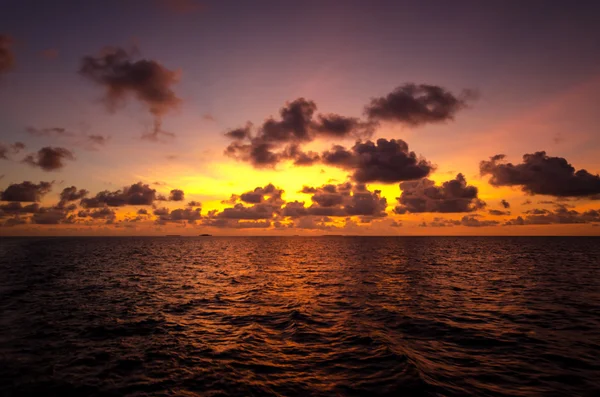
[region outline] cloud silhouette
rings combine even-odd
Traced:
[[[39,202],[43,196],[51,190],[52,183],[48,182],[40,182],[39,184],[35,184],[29,181],[25,181],[21,183],[9,185],[5,190],[0,193],[0,201],[17,202]]]
[[[386,96],[372,99],[370,103],[365,107],[365,113],[370,120],[399,122],[414,127],[429,123],[438,123],[453,120],[456,113],[467,106],[467,101],[474,98],[475,94],[471,91],[466,90],[457,96],[441,87],[433,85],[408,83],[400,86]]]
[[[359,216],[375,218],[387,216],[386,210],[387,204],[387,200],[380,195],[381,191],[377,190],[370,192],[364,184],[353,184],[348,182],[336,185],[328,184],[316,188],[305,186],[302,190],[303,193],[312,194],[311,198],[312,204],[306,208],[304,202],[294,201],[286,204],[281,213],[283,217],[298,218],[308,216],[321,216],[338,217]]]
[[[17,154],[23,150],[24,150],[26,146],[24,143],[20,142],[16,142],[8,146],[4,144],[0,143],[0,159],[8,160],[12,154]]]
[[[143,139],[157,140],[161,137],[171,137],[175,134],[162,130],[162,119],[164,115],[178,107],[181,101],[174,92],[172,87],[179,81],[178,73],[166,68],[156,61],[144,59],[138,60],[133,59],[133,54],[121,48],[106,47],[98,56],[86,56],[81,60],[80,74],[105,89],[104,103],[109,110],[113,111],[130,97],[134,97],[147,108],[154,118],[154,126],[152,132],[143,135]]]
[[[55,171],[65,167],[64,160],[75,160],[75,156],[70,150],[60,147],[43,147],[35,154],[29,154],[24,158],[23,162],[32,166],[40,168],[45,171]]]
[[[76,134],[70,131],[65,128],[61,127],[52,127],[38,128],[30,126],[24,130],[28,133],[33,136],[41,137],[44,136],[54,137],[61,136],[71,137]]]
[[[582,212],[570,209],[568,207],[558,204],[554,210],[540,209],[533,209],[524,212],[524,216],[519,216],[506,222],[505,225],[537,225],[560,224],[600,223],[600,210],[589,210]]]
[[[491,215],[496,216],[506,216],[511,214],[511,212],[510,211],[506,211],[491,209],[487,212]]]
[[[224,135],[233,141],[225,150],[225,155],[241,161],[249,162],[257,168],[271,168],[280,162],[286,160],[293,160],[299,165],[306,165],[316,161],[315,155],[302,152],[300,146],[313,141],[318,138],[342,138],[349,137],[362,138],[370,136],[373,131],[372,124],[359,121],[358,119],[332,114],[314,116],[317,109],[315,102],[302,98],[287,103],[279,110],[279,119],[270,117],[263,122],[253,134],[252,129],[253,125],[249,123],[244,127],[228,131]]]
[[[63,207],[69,202],[80,200],[87,196],[89,192],[83,188],[78,190],[75,186],[71,186],[63,189],[60,195],[60,200],[57,206],[59,207]]]
[[[184,191],[179,189],[174,189],[170,191],[169,197],[169,201],[183,201],[184,199]]]
[[[192,208],[176,209],[171,211],[165,208],[164,208],[157,212],[157,211],[154,212],[158,217],[155,223],[163,225],[170,222],[175,223],[180,223],[184,222],[190,224],[194,224],[198,221],[202,219],[201,212],[201,208],[197,208],[193,209]]]
[[[414,152],[409,151],[407,143],[401,140],[391,139],[392,140],[378,139],[375,143],[371,141],[358,142],[349,150],[339,145],[333,146],[331,150],[324,152],[321,157],[324,164],[349,170],[353,172],[352,179],[357,182],[362,183],[374,182],[389,183],[419,179],[428,176],[434,167],[430,162],[417,156]]]
[[[143,184],[141,181],[123,189],[112,192],[108,191],[104,191],[97,193],[94,197],[84,198],[79,203],[85,208],[98,208],[107,206],[112,207],[118,207],[128,205],[152,205],[157,197],[156,190],[151,188],[148,184]]]
[[[400,183],[401,194],[398,198],[399,205],[394,210],[397,214],[433,212],[446,213],[450,213],[471,212],[476,211],[484,207],[485,203],[478,198],[478,190],[475,186],[467,185],[467,181],[463,175],[459,173],[455,179],[443,182],[441,186],[436,186],[434,181],[426,178],[415,181],[407,181]]]
[[[600,176],[591,174],[583,169],[577,170],[564,158],[547,156],[546,152],[542,151],[529,154],[524,154],[522,164],[504,163],[505,155],[501,154],[491,157],[489,161],[480,161],[480,172],[482,176],[490,175],[489,183],[494,186],[520,186],[523,191],[530,194],[537,194],[567,197],[582,197],[595,195],[600,193]]]
[[[501,205],[506,209],[510,208],[510,203],[503,199],[501,201]]]

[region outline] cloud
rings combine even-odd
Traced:
[[[295,160],[299,166],[316,161],[314,153],[305,153],[301,151],[301,145],[311,142],[318,138],[344,138],[348,137],[361,138],[370,136],[373,131],[372,124],[362,122],[357,119],[331,114],[314,116],[317,109],[315,102],[301,98],[286,103],[279,111],[279,120],[269,116],[253,133],[253,125],[249,123],[244,127],[228,131],[224,135],[234,141],[225,150],[226,155],[241,161],[249,162],[256,168],[272,168],[281,161],[288,160]]]
[[[203,221],[203,225],[208,226],[222,228],[246,229],[257,228],[269,228],[273,223],[269,220],[244,220],[226,219],[222,219],[208,218]]]
[[[501,205],[506,209],[510,208],[510,203],[503,199],[501,201]]]
[[[200,207],[202,206],[201,202],[195,201],[192,201],[188,202],[187,206],[190,207]]]
[[[84,218],[88,217],[94,219],[105,219],[107,223],[113,223],[116,219],[116,215],[115,211],[109,208],[106,207],[98,209],[92,211],[88,210],[82,210],[78,212],[77,217]]]
[[[337,217],[360,216],[372,218],[378,218],[387,216],[386,210],[387,204],[385,197],[381,197],[381,190],[369,191],[364,184],[353,184],[349,182],[337,185],[327,184],[317,188],[305,186],[302,190],[303,193],[312,194],[311,199],[312,203],[309,207],[305,207],[303,202],[296,201],[287,203],[280,214],[285,217],[296,218],[307,216],[322,216]]]
[[[390,183],[419,179],[427,176],[435,167],[426,160],[418,157],[415,153],[409,151],[407,143],[401,140],[391,139],[392,140],[378,139],[375,144],[371,141],[358,142],[349,150],[339,145],[334,145],[331,150],[324,152],[321,157],[324,164],[353,171],[352,177],[354,181],[361,183],[373,182]]]
[[[600,222],[600,210],[588,210],[584,212],[580,212],[570,209],[563,205],[556,205],[555,210],[537,209],[528,210],[524,212],[524,216],[520,216],[510,220],[505,223],[507,225],[537,225],[560,224],[574,224]]]
[[[67,160],[75,160],[75,157],[72,152],[67,149],[60,147],[44,147],[37,152],[38,153],[26,156],[23,162],[32,166],[40,168],[45,171],[53,171],[61,169],[65,166],[64,161]]]
[[[281,207],[284,203],[282,196],[284,191],[271,184],[262,187],[258,187],[251,191],[243,193],[240,195],[233,195],[225,203],[234,205],[231,207],[224,208],[221,212],[213,211],[209,212],[208,217],[205,221],[210,225],[215,225],[214,219],[254,220],[272,219],[275,215],[279,214]],[[249,206],[245,204],[254,204]]]
[[[27,224],[27,220],[23,218],[19,217],[12,217],[3,222],[0,223],[0,226],[5,227],[11,227],[19,225]]]
[[[154,126],[152,132],[142,135],[144,139],[155,141],[163,137],[171,137],[175,134],[162,130],[162,119],[165,114],[177,108],[181,102],[171,87],[179,81],[179,76],[177,72],[169,70],[156,61],[143,59],[133,61],[133,54],[121,48],[108,48],[104,49],[97,57],[87,56],[82,59],[80,70],[80,74],[105,89],[104,102],[109,110],[113,111],[130,97],[134,97],[147,108],[154,118]]]
[[[77,143],[79,145],[83,147],[84,149],[93,151],[98,149],[99,147],[104,146],[109,142],[110,138],[109,136],[105,136],[96,134],[89,135],[84,135],[82,140]]]
[[[6,35],[0,34],[0,75],[9,71],[14,67],[14,55],[12,51],[12,38]]]
[[[40,182],[39,184],[35,184],[29,181],[25,181],[19,184],[10,184],[0,195],[0,201],[19,202],[39,202],[43,196],[51,190],[52,183],[48,182]]]
[[[456,113],[467,106],[467,101],[474,98],[474,92],[465,90],[458,97],[441,87],[433,85],[408,83],[397,88],[385,97],[373,98],[365,108],[365,113],[370,120],[399,122],[414,127],[429,123],[439,123],[453,120]]]
[[[36,224],[52,225],[64,223],[74,223],[74,216],[69,216],[69,212],[70,208],[68,209],[53,207],[47,208],[41,207],[38,212],[34,213],[31,219],[31,223]]]
[[[285,192],[281,189],[276,188],[273,184],[269,184],[264,187],[258,187],[251,191],[243,193],[239,196],[240,200],[246,203],[256,204],[264,202],[273,203],[282,203],[282,194]]]
[[[481,216],[477,214],[472,214],[463,216],[460,220],[447,219],[439,217],[434,218],[432,222],[423,222],[418,226],[425,227],[451,227],[455,226],[476,227],[486,227],[495,226],[499,225],[499,222],[494,220],[484,220],[480,219]]]
[[[24,130],[29,134],[36,137],[57,138],[88,150],[97,150],[99,146],[104,146],[110,139],[110,137],[97,134],[80,134],[70,131],[63,127],[52,127],[38,128],[30,126]]]
[[[468,216],[463,216],[460,221],[462,226],[471,227],[478,227],[495,226],[499,225],[499,222],[494,220],[481,220],[478,215],[466,215]]]
[[[80,200],[87,196],[89,192],[83,188],[78,190],[75,186],[71,186],[63,189],[60,195],[60,200],[57,207],[62,207],[69,202]]]
[[[491,215],[496,216],[506,216],[511,214],[511,212],[510,211],[506,211],[491,209],[487,212]]]
[[[459,173],[455,179],[443,182],[441,186],[436,186],[434,181],[425,178],[415,181],[407,181],[400,183],[401,195],[397,198],[399,203],[394,210],[397,214],[430,212],[449,213],[471,212],[476,211],[484,207],[485,203],[478,198],[478,190],[475,186],[467,185],[467,181],[463,175]]]
[[[480,175],[491,175],[489,183],[494,186],[520,186],[523,191],[530,194],[537,194],[568,197],[582,197],[595,195],[600,193],[600,176],[591,174],[583,169],[577,171],[565,158],[547,156],[544,151],[523,155],[523,162],[515,165],[504,162],[505,156],[501,154],[491,157],[489,161],[480,161]]]
[[[239,140],[250,139],[251,135],[252,123],[248,122],[245,127],[243,127],[227,131],[224,135],[228,138],[235,140]]]
[[[7,215],[26,214],[32,214],[38,212],[40,207],[39,204],[35,203],[24,206],[19,202],[10,202],[7,204],[0,205],[0,217],[3,217]]]
[[[194,224],[198,221],[202,219],[201,212],[201,208],[194,208],[177,209],[170,211],[165,208],[153,212],[158,216],[156,223],[161,224],[165,224],[171,222],[176,223],[180,223],[184,222],[190,224]]]
[[[54,127],[38,128],[30,126],[24,130],[31,135],[39,137],[45,136],[54,137],[63,136],[67,137],[71,137],[75,135],[75,133],[69,131],[65,128],[61,127]]]
[[[104,191],[97,193],[94,197],[84,198],[79,203],[86,208],[96,208],[108,206],[111,207],[118,207],[128,205],[152,205],[156,198],[157,197],[156,190],[151,188],[148,184],[143,184],[141,181],[123,189],[112,192],[108,191]]]
[[[170,191],[169,200],[170,201],[183,201],[184,199],[184,191],[179,189],[174,189]]]
[[[9,155],[16,154],[17,154],[26,148],[25,144],[21,142],[16,142],[11,145],[7,146],[5,145],[0,143],[0,159],[8,160],[9,159]]]

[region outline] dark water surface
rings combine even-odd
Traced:
[[[600,396],[600,238],[365,238],[361,237],[285,238],[197,238],[0,238],[0,396],[137,395],[192,395],[371,396],[381,395],[566,396]]]

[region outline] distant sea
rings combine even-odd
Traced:
[[[0,396],[13,396],[515,396],[600,396],[600,238],[586,237],[196,237],[154,237],[70,238],[0,238]]]

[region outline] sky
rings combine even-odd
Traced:
[[[600,29],[596,23],[600,7],[596,1],[312,1],[108,0],[72,1],[0,0],[0,207],[0,235],[316,235],[327,234],[396,235],[600,235]]]

